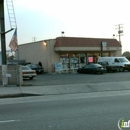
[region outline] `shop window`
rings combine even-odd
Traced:
[[[88,57],[88,62],[91,63],[93,62],[93,57]]]
[[[70,69],[78,69],[79,65],[79,59],[78,55],[73,53],[73,54],[70,55]]]
[[[80,63],[85,63],[85,60],[84,62],[85,58],[84,57],[80,57]]]
[[[65,54],[60,54],[60,63],[62,63],[62,67],[64,71],[65,70],[69,68],[69,60],[68,53],[63,53]]]
[[[68,58],[68,53],[64,53],[66,54],[60,54],[60,58]]]

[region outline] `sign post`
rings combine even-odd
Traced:
[[[106,51],[107,49],[107,42],[101,42],[101,58],[103,55],[103,51]]]

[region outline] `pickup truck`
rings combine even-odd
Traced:
[[[107,62],[98,62],[98,64],[99,64],[106,68],[107,72],[115,72],[119,71],[120,67],[118,66],[113,65],[109,65],[109,63]]]

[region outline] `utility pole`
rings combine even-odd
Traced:
[[[5,25],[4,12],[4,0],[0,0],[0,29],[1,41],[1,45],[2,59],[2,65],[6,65],[7,64],[6,57],[6,48],[5,35]]]
[[[119,27],[115,29],[118,29],[118,35],[116,36],[119,36],[119,41],[121,45],[121,36],[123,36],[122,32],[123,34],[123,30],[120,30],[123,28],[123,24],[119,24],[114,26],[118,26]]]
[[[9,29],[11,30],[5,31],[5,24],[4,11],[4,0],[0,0],[0,34],[1,46],[2,60],[2,65],[6,65],[7,64],[6,55],[6,45],[5,34],[13,30],[13,28]]]
[[[33,42],[35,42],[37,38],[36,37],[32,37]]]

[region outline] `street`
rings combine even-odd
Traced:
[[[86,98],[86,95],[82,98],[64,100],[61,98],[58,100],[53,101],[52,97],[50,101],[44,101],[40,100],[36,102],[34,101],[30,102],[34,98],[30,98],[28,102],[20,103],[1,104],[0,107],[0,129],[3,130],[119,130],[118,126],[117,125],[120,118],[123,118],[127,122],[130,118],[129,113],[130,115],[130,102],[129,104],[130,95],[124,95],[120,96],[116,95],[118,96],[110,96],[100,97]],[[43,97],[40,98],[44,98],[44,95]],[[78,93],[77,96],[78,98]],[[17,100],[19,99],[14,99]]]
[[[130,119],[130,105],[129,101],[130,97],[130,90],[128,82],[130,77],[130,72],[121,72],[117,73],[107,73],[103,75],[99,74],[92,75],[94,74],[46,74],[38,75],[32,80],[24,80],[25,83],[32,83],[32,87],[27,86],[28,90],[23,87],[24,93],[32,91],[33,89],[38,92],[38,91],[47,92],[51,92],[52,94],[48,95],[36,96],[28,97],[10,98],[6,98],[0,99],[0,130],[99,130],[97,129],[104,130],[119,130],[118,125],[120,126],[122,119],[127,123]],[[53,89],[58,91],[57,96],[55,93],[53,94]],[[61,88],[55,87],[61,85]],[[43,89],[45,85],[45,91],[42,91]],[[42,87],[40,89],[38,85]]]

